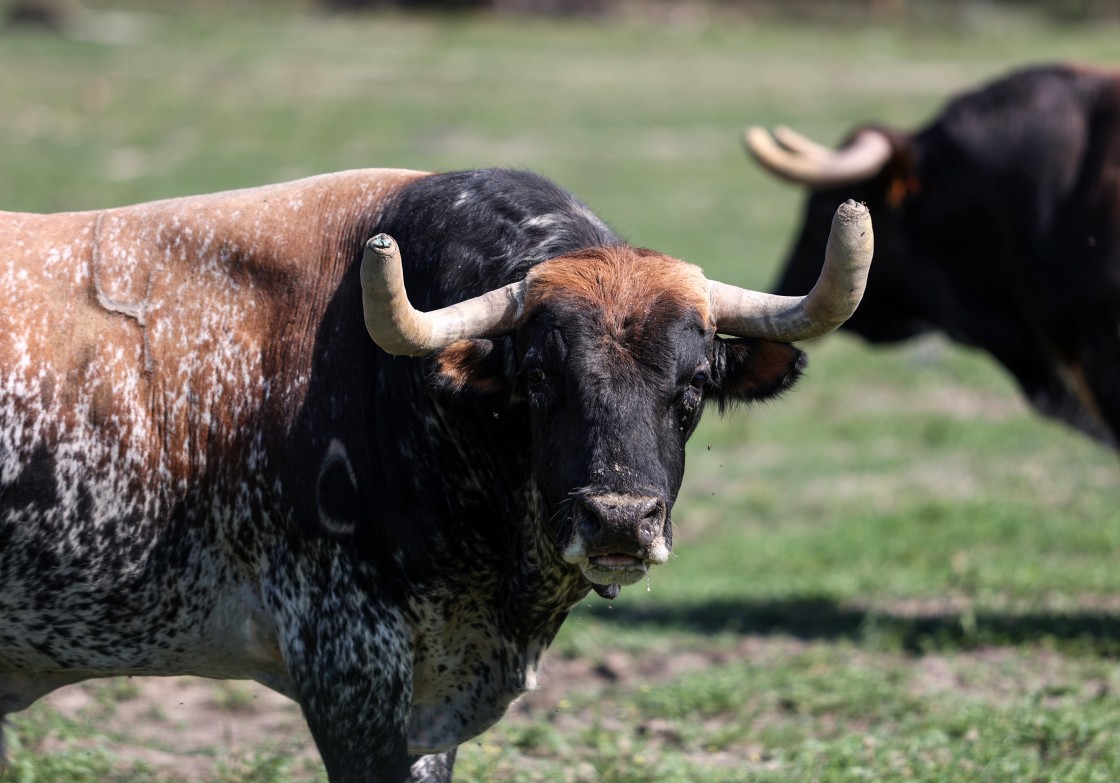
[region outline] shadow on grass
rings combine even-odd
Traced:
[[[1108,611],[1054,611],[996,612],[963,610],[918,612],[868,609],[825,598],[791,598],[776,600],[719,600],[693,604],[673,604],[655,607],[610,606],[596,603],[586,611],[589,615],[615,626],[655,627],[701,634],[786,635],[808,640],[848,639],[864,644],[916,653],[997,645],[1047,644],[1064,650],[1120,658],[1120,614]]]

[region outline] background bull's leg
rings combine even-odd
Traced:
[[[452,779],[453,767],[457,749],[453,749],[443,753],[424,756],[414,756],[410,757],[411,765],[412,783],[450,783]]]
[[[1120,448],[1120,314],[1102,318],[1095,329],[1082,340],[1081,355],[1081,366],[1099,408],[1099,414],[1112,433],[1114,447]]]

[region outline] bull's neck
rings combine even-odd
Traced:
[[[529,456],[528,421],[524,411],[509,408],[496,417],[491,410],[476,416],[457,416],[446,410],[439,412],[454,455],[448,460],[459,475],[455,483],[469,489],[457,500],[475,509],[463,511],[474,518],[488,518],[484,541],[491,562],[497,564],[497,572],[489,575],[500,623],[522,639],[550,641],[571,608],[588,593],[591,587],[578,568],[562,561],[544,504],[538,492]],[[456,536],[458,532],[445,528],[445,536]]]
[[[562,560],[545,510],[545,504],[531,481],[527,488],[527,511],[522,527],[524,546],[523,553],[512,579],[506,619],[513,626],[520,626],[527,637],[546,638],[545,644],[549,643],[572,607],[589,593],[591,586],[578,568]]]

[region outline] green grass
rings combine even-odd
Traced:
[[[593,597],[577,609],[557,640],[541,691],[515,706],[502,724],[461,749],[458,778],[463,781],[1111,781],[1120,777],[1120,468],[1114,455],[1029,411],[1006,376],[984,356],[934,338],[880,352],[842,335],[810,344],[811,371],[785,399],[722,419],[710,411],[690,445],[688,475],[678,504],[675,559],[610,604]],[[320,16],[294,5],[136,4],[79,24],[78,39],[27,31],[0,31],[0,209],[40,211],[82,209],[258,184],[336,169],[370,166],[446,169],[494,165],[532,168],[571,188],[630,240],[700,263],[712,277],[762,288],[772,279],[799,219],[800,193],[761,174],[746,161],[737,138],[746,123],[788,124],[830,142],[864,119],[915,128],[953,92],[1027,62],[1066,59],[1105,64],[1120,59],[1120,27],[1059,25],[985,5],[958,3],[955,19],[936,5],[911,2],[909,20],[893,26],[691,15],[614,21],[537,21],[484,17]],[[131,686],[98,684],[91,705],[78,710],[41,704],[16,717],[14,764],[5,782],[197,780],[187,762],[212,761],[202,778],[229,783],[325,779],[303,748],[267,740],[226,760],[224,749],[182,750],[174,702],[134,711]],[[236,726],[261,718],[252,690],[217,685],[209,702]],[[164,721],[170,728],[160,742],[145,738],[137,724]]]

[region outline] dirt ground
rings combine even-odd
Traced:
[[[182,678],[130,678],[86,683],[59,690],[45,699],[50,708],[81,729],[69,733],[86,739],[50,737],[35,753],[90,744],[105,749],[125,767],[141,763],[170,780],[262,780],[260,759],[286,759],[286,780],[321,780],[321,762],[297,704],[254,683]],[[742,663],[776,669],[814,647],[829,644],[779,634],[745,636],[733,642],[712,647],[633,653],[606,649],[591,657],[547,656],[536,690],[516,701],[502,721],[508,726],[550,726],[562,736],[576,738],[595,716],[571,708],[572,703],[608,702],[640,688],[668,683],[697,671]],[[1120,677],[1109,665],[1094,669],[1092,659],[1070,658],[1055,650],[1011,645],[905,657],[886,651],[846,648],[843,665],[872,672],[902,668],[910,692],[921,698],[957,698],[956,694],[992,704],[1008,704],[1022,699],[1023,694],[1059,692],[1071,683],[1094,692],[1113,692]],[[640,737],[644,748],[680,747],[680,728],[671,721],[638,717],[636,725],[624,727],[631,737]],[[705,751],[703,765],[736,764],[743,760],[732,755],[722,759]],[[946,609],[941,605],[898,607],[921,615]],[[252,768],[258,773],[242,777],[238,773]]]
[[[91,731],[91,740],[127,765],[139,762],[156,771],[191,781],[211,778],[225,769],[234,769],[263,754],[278,754],[295,760],[294,769],[316,770],[322,764],[297,704],[257,684],[243,681],[216,681],[190,677],[132,678],[90,682],[64,688],[46,697],[45,702],[59,714]],[[636,682],[664,681],[689,671],[725,661],[733,653],[723,652],[691,652],[637,659],[622,653],[607,653],[598,661],[551,656],[545,660],[537,689],[514,703],[505,721],[550,721],[563,731],[563,723],[570,720],[577,727],[581,718],[575,713],[560,714],[557,708],[577,683],[581,691],[623,687]],[[663,729],[654,722],[644,728],[653,738]],[[48,740],[40,753],[62,745],[63,740]],[[74,740],[65,740],[65,746],[74,747]]]
[[[62,715],[79,723],[96,725],[96,735],[110,738],[104,748],[124,762],[141,762],[152,769],[181,776],[185,781],[210,778],[222,769],[235,768],[241,760],[266,752],[280,751],[310,765],[321,762],[298,706],[287,698],[252,682],[216,681],[190,677],[152,678],[148,677],[85,683],[55,691],[45,701]]]

